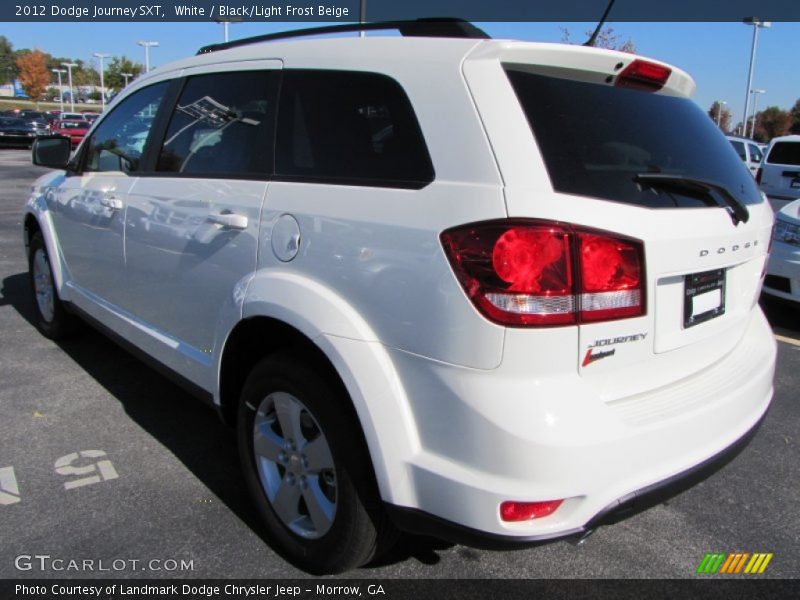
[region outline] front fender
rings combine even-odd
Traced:
[[[52,194],[58,179],[63,178],[63,172],[52,172],[41,177],[33,184],[30,196],[25,203],[23,219],[23,225],[27,220],[29,215],[35,219],[41,232],[50,260],[55,286],[59,296],[63,300],[69,300],[65,296],[67,289],[64,285],[69,278],[67,269],[60,248],[46,197],[47,194]],[[26,258],[30,242],[30,234],[26,226],[23,233]]]

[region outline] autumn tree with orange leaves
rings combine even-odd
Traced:
[[[50,83],[50,73],[47,68],[47,55],[39,49],[35,49],[17,58],[16,63],[19,70],[19,78],[22,87],[25,92],[32,100],[37,101]]]

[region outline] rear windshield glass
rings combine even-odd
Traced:
[[[800,142],[777,142],[772,148],[767,159],[768,163],[800,166]]]
[[[524,65],[506,64],[505,69],[541,150],[554,189],[560,192],[656,208],[713,206],[717,204],[701,188],[679,185],[650,187],[637,180],[637,175],[657,174],[707,182],[725,189],[741,204],[755,204],[763,201],[753,178],[729,143],[709,117],[692,100],[600,84],[558,78],[529,72]]]

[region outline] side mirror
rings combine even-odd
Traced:
[[[70,158],[72,144],[70,138],[62,136],[54,136],[37,138],[34,142],[32,150],[32,160],[34,165],[42,166],[57,169],[66,169]]]

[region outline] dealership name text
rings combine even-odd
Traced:
[[[70,596],[80,595],[85,596],[152,596],[156,595],[198,597],[217,597],[221,595],[230,595],[240,597],[269,596],[273,597],[292,596],[300,596],[304,590],[298,586],[266,585],[243,585],[227,584],[223,586],[182,584],[150,585],[113,584],[109,585],[67,585],[63,584],[37,585],[15,584],[15,592],[17,596]],[[315,591],[317,595],[332,596],[340,595],[347,596],[362,596],[360,586],[345,586],[317,584]],[[374,596],[387,594],[380,584],[369,584],[367,588],[367,595]],[[305,593],[310,593],[313,589],[306,589]]]

